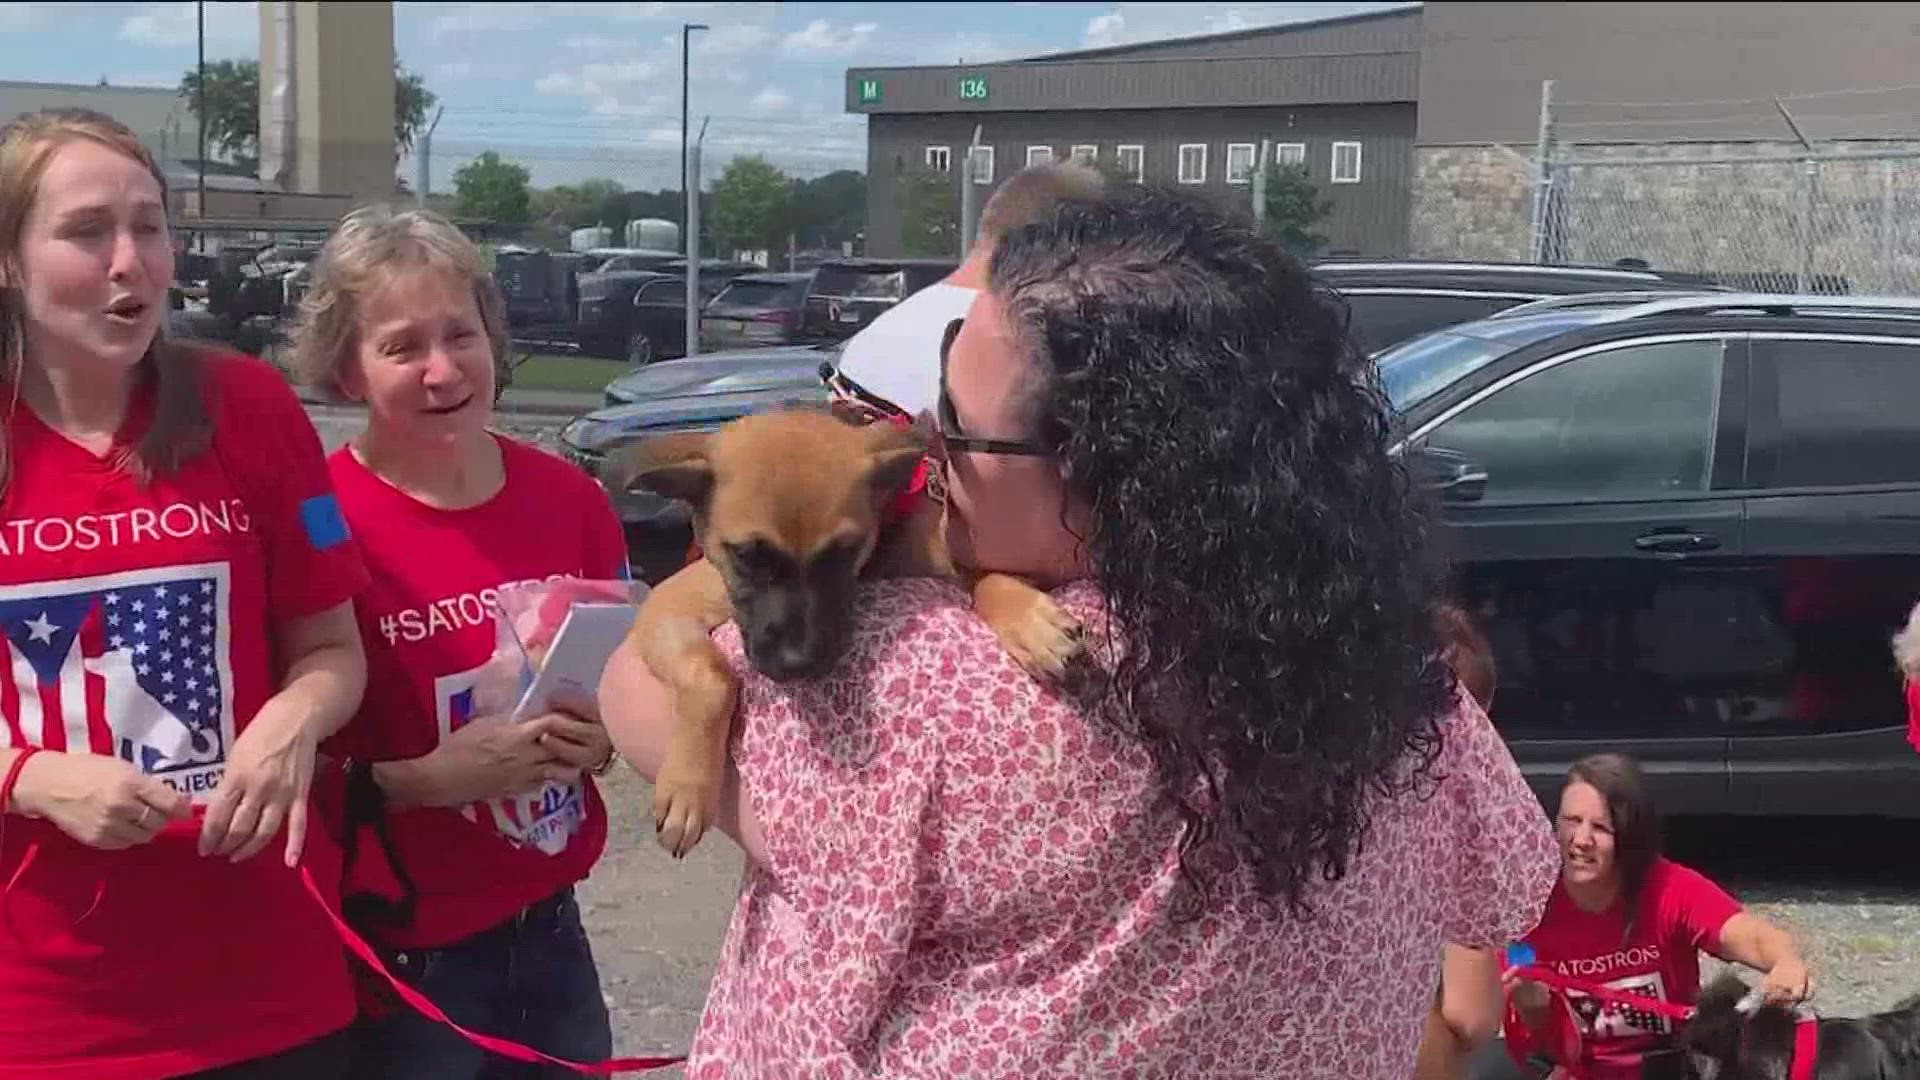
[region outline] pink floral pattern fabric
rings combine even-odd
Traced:
[[[1378,806],[1370,841],[1343,881],[1319,887],[1312,920],[1267,913],[1247,885],[1222,878],[1204,916],[1173,920],[1180,822],[1157,791],[1148,754],[1134,741],[1110,734],[1016,668],[958,590],[932,581],[868,585],[849,657],[828,679],[783,687],[749,674],[743,686],[737,762],[765,835],[771,869],[748,869],[687,1069],[694,1080],[869,1077],[1036,1078],[1274,1077],[1403,1080],[1410,1072],[1444,941],[1489,946],[1520,938],[1538,921],[1558,870],[1550,824],[1485,716],[1466,699],[1448,724],[1434,792]],[[1056,597],[1090,625],[1100,625],[1098,594],[1081,584]],[[717,637],[738,671],[749,671],[732,628]]]

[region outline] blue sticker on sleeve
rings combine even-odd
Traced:
[[[328,493],[307,498],[299,504],[300,518],[310,544],[316,551],[326,551],[346,541],[349,537],[348,528],[334,494]]]
[[[1532,946],[1525,942],[1516,942],[1508,944],[1505,951],[1507,966],[1515,968],[1521,968],[1533,966],[1536,961],[1536,953]]]

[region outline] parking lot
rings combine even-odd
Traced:
[[[1679,821],[1671,827],[1671,854],[1709,874],[1747,904],[1790,927],[1804,940],[1819,984],[1816,1005],[1832,1015],[1848,1015],[1887,1007],[1920,989],[1920,848],[1914,823],[1868,819],[1761,819],[1711,818]],[[684,1051],[694,1031],[739,877],[739,851],[723,838],[712,838],[682,863],[663,855],[649,833],[651,794],[645,782],[619,769],[606,781],[606,796],[613,815],[608,853],[580,893],[615,1022],[618,1048],[625,1053]],[[309,411],[329,449],[349,438],[362,422],[356,410],[316,407]],[[564,416],[505,414],[500,428],[549,446]]]

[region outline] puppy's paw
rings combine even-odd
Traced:
[[[1053,680],[1063,680],[1072,668],[1087,658],[1081,622],[1043,594],[1035,594],[1030,602],[1018,614],[995,625],[994,629],[1012,658],[1030,674],[1038,678]]]
[[[657,842],[676,859],[683,858],[695,848],[716,819],[721,780],[720,773],[700,765],[679,761],[670,753],[654,784],[654,813]]]

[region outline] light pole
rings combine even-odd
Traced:
[[[681,176],[684,192],[687,181],[687,170],[689,122],[689,71],[690,37],[692,31],[709,29],[708,25],[687,23],[682,28],[682,100],[681,147]]]
[[[686,23],[682,29],[682,114],[681,137],[681,176],[685,206],[683,217],[685,227],[684,248],[686,252],[687,266],[683,281],[684,324],[685,340],[682,350],[689,357],[698,355],[699,296],[698,283],[700,251],[699,234],[698,182],[689,166],[688,151],[690,36],[693,31],[709,29],[706,25]]]

